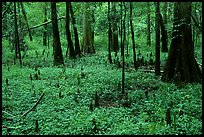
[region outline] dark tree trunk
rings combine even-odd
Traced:
[[[56,2],[51,2],[51,14],[52,20],[53,36],[53,45],[54,61],[54,65],[57,65],[64,64],[63,59],[62,51],[61,46],[59,32],[57,19],[56,6]]]
[[[168,2],[164,2],[163,11],[163,22],[166,26],[167,22],[167,12]]]
[[[126,93],[125,92],[124,90],[125,82],[125,62],[124,49],[126,48],[124,48],[126,44],[126,32],[125,25],[126,21],[125,23],[126,15],[126,7],[125,3],[123,3],[124,7],[124,11],[125,13],[123,21],[123,41],[121,49],[122,47],[122,94]]]
[[[30,39],[32,42],[32,36],[31,31],[29,27],[27,18],[26,14],[23,3],[21,2],[20,2],[22,10],[22,14],[23,13],[26,24],[26,28],[27,27]]]
[[[123,50],[122,48],[123,44],[123,18],[122,11],[123,11],[122,7],[122,3],[121,1],[120,7],[121,9],[120,14],[121,12],[120,21],[120,38],[121,36],[120,40],[121,39],[120,43],[121,51],[121,57],[123,53],[122,54]]]
[[[93,24],[91,28],[92,30],[91,29],[92,34],[91,32],[92,36],[92,41],[93,53],[95,53],[94,42],[94,34],[95,36],[94,29],[95,20],[94,13],[94,9],[92,8],[91,12],[92,24]]]
[[[136,55],[135,45],[134,36],[134,31],[132,21],[132,2],[130,2],[130,24],[132,36],[132,40],[133,50],[133,55],[134,67],[136,71],[137,69]]]
[[[19,38],[18,27],[17,21],[16,6],[16,2],[14,2],[14,22],[15,36],[14,43],[15,41],[15,50],[16,56],[15,57],[16,59],[19,58],[20,65],[22,68],[22,66],[21,51],[19,42]]]
[[[70,7],[71,18],[74,30],[75,44],[75,53],[77,56],[78,54],[80,58],[81,55],[80,47],[79,43],[78,32],[77,31],[75,19],[72,6],[70,1],[70,5],[69,9]]]
[[[150,2],[147,2],[147,45],[150,46],[151,44],[151,39],[150,26]]]
[[[71,40],[70,26],[70,20],[69,16],[70,18],[69,12],[70,2],[66,2],[66,33],[68,45],[66,55],[67,58],[68,50],[69,48],[69,55],[71,58],[75,58],[75,51],[73,45],[72,38]]]
[[[108,22],[109,26],[108,33],[108,58],[110,63],[112,63],[111,50],[111,42],[112,44],[111,40],[112,42],[111,35],[112,35],[111,32],[111,26],[110,13],[110,2],[108,2]]]
[[[47,25],[44,25],[43,39],[43,45],[46,46],[47,44]],[[44,11],[44,22],[47,22],[47,7],[45,4]]]
[[[168,52],[167,39],[167,32],[165,28],[165,24],[163,23],[163,19],[161,13],[160,13],[159,17],[160,15],[160,21],[161,31],[162,39],[161,37],[162,43],[162,52]]]
[[[168,82],[173,81],[177,84],[178,84],[182,81],[183,82],[191,83],[189,82],[198,82],[200,83],[202,81],[201,76],[202,74],[193,54],[193,43],[192,39],[191,20],[191,2],[184,2],[186,3],[180,2],[176,2],[174,5],[174,16],[173,29],[171,45],[169,52],[167,61],[165,66],[164,71],[162,78],[163,81],[168,81]]]
[[[156,2],[155,5],[156,11],[155,9],[156,13],[155,12],[156,16],[155,22],[156,30],[156,39],[155,52],[156,50],[155,55],[155,59],[156,57],[155,64],[155,75],[160,75],[160,15],[159,17],[160,13],[160,7],[159,2]]]
[[[116,16],[116,7],[114,2],[112,2],[112,10],[111,10],[113,15],[111,16],[112,22],[112,46],[111,46],[113,51],[115,51],[115,54],[116,56],[119,49],[118,38],[117,24],[116,19],[117,21]]]

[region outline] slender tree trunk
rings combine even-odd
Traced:
[[[80,47],[79,43],[78,32],[77,31],[75,19],[72,6],[70,1],[70,8],[69,6],[70,10],[72,23],[74,30],[75,44],[75,53],[77,56],[78,54],[80,58],[81,55]]]
[[[64,64],[63,59],[62,51],[61,46],[59,32],[57,19],[56,6],[56,2],[51,2],[51,12],[52,20],[53,36],[53,45],[54,61],[54,65],[57,65]]]
[[[156,57],[155,64],[155,75],[160,75],[160,15],[159,17],[160,13],[160,7],[159,2],[156,2],[155,5],[156,10],[155,11],[156,18],[155,19],[156,33],[156,37],[155,52],[156,50],[155,55],[155,59]]]
[[[126,11],[124,16],[123,23],[123,34],[124,38],[123,36],[123,41],[121,49],[122,51],[122,94],[126,93],[125,92],[124,90],[125,82],[125,64],[124,49],[126,39],[126,35],[125,30],[126,32],[125,27],[125,23],[126,15]],[[124,10],[126,10],[125,5],[125,3],[123,3],[124,7]],[[121,13],[122,11],[122,2],[121,4]],[[122,27],[121,30],[122,32]]]
[[[112,44],[111,40],[112,42],[111,35],[112,35],[111,32],[111,26],[110,13],[110,2],[108,2],[108,22],[109,26],[108,33],[108,58],[110,63],[112,63],[111,50],[111,42]]]
[[[47,25],[44,25],[43,39],[43,45],[46,46],[47,44]],[[47,7],[45,4],[44,9],[44,22],[47,22]]]
[[[29,27],[27,18],[26,14],[23,3],[21,2],[20,2],[22,10],[22,14],[23,13],[26,24],[26,28],[27,27],[30,39],[32,42],[32,36],[31,31]]]
[[[121,11],[120,12],[121,14],[120,19],[121,17],[120,22],[120,31],[121,29],[120,33],[121,41],[120,40],[121,53],[121,57],[123,53],[122,54],[123,50],[122,48],[123,44],[123,15],[122,10],[123,12],[122,5],[122,1],[120,4]]]
[[[151,39],[150,26],[150,2],[147,2],[147,45],[150,46],[151,44]]]
[[[164,22],[163,24],[163,19],[161,13],[159,14],[160,18],[160,22],[161,30],[162,40],[161,38],[162,42],[162,52],[168,52],[167,39],[167,32],[165,26]]]
[[[70,2],[66,2],[66,33],[68,45],[67,52],[66,51],[66,56],[67,58],[68,50],[69,48],[69,55],[71,58],[75,58],[75,51],[73,45],[72,38],[71,40],[70,26],[70,20],[69,16],[70,18],[69,12],[70,6]]]
[[[177,84],[178,84],[182,81],[183,82],[191,83],[189,82],[197,82],[201,83],[202,79],[201,78],[202,74],[193,54],[193,43],[192,39],[191,20],[191,2],[184,2],[186,3],[180,2],[176,2],[174,5],[174,17],[171,46],[169,52],[167,61],[165,66],[164,71],[162,78],[163,82],[164,81],[170,82],[173,81]]]
[[[167,21],[167,14],[168,2],[164,2],[163,11],[163,22],[166,27]]]
[[[14,2],[14,22],[15,36],[15,48],[16,46],[15,51],[16,55],[16,59],[19,58],[20,66],[22,67],[21,52],[19,41],[18,26],[17,21],[16,6],[16,2]]]
[[[91,15],[92,21],[91,21],[93,25],[92,25],[91,29],[93,30],[91,30],[92,34],[91,32],[92,36],[92,43],[93,53],[95,53],[94,42],[94,34],[95,36],[94,29],[95,19],[94,14],[94,10],[96,10],[92,8],[91,13]]]
[[[135,70],[137,70],[137,66],[136,57],[135,42],[134,37],[134,31],[132,21],[132,2],[130,2],[130,24],[132,36],[132,40],[133,50],[133,56],[134,66]]]
[[[117,53],[119,49],[118,38],[117,24],[116,19],[117,21],[116,16],[116,7],[114,2],[112,2],[112,10],[111,10],[113,14],[111,17],[113,18],[111,18],[112,22],[112,47],[111,45],[112,49],[113,50],[115,51],[115,56],[117,56]]]

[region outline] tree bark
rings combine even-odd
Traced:
[[[90,3],[87,2],[83,4],[83,36],[82,49],[84,53],[94,53],[94,49],[92,43],[93,43],[92,40],[93,40],[92,38],[91,23],[90,12],[90,8],[89,10]]]
[[[20,2],[22,10],[22,14],[23,13],[26,24],[28,31],[31,42],[32,40],[32,36],[31,31],[29,27],[27,18],[26,14],[23,3],[21,2]]]
[[[52,20],[53,36],[53,45],[54,61],[54,65],[57,65],[64,64],[63,59],[62,51],[61,46],[59,32],[57,19],[56,6],[56,2],[51,2],[51,12]]]
[[[133,51],[133,56],[134,66],[135,70],[137,70],[137,66],[136,57],[135,42],[134,37],[134,31],[132,21],[132,2],[130,2],[130,26],[132,35],[132,39]]]
[[[151,44],[151,39],[150,26],[150,2],[147,2],[147,45],[150,46]]]
[[[123,39],[120,40],[122,41],[121,45],[121,49],[122,63],[122,92],[120,93],[124,94],[125,93],[124,88],[125,83],[124,85],[125,82],[125,64],[124,51],[125,37],[125,26],[126,12],[125,13],[123,21],[122,18],[122,10],[123,12],[122,7],[124,4],[124,10],[126,10],[125,5],[125,3],[123,3],[123,5],[121,1],[121,37],[122,39],[122,30],[123,32]]]
[[[74,30],[75,44],[75,53],[77,56],[78,54],[80,58],[81,55],[80,47],[79,43],[78,32],[77,31],[75,19],[72,6],[70,1],[70,5],[69,9],[70,7],[71,18]]]
[[[116,13],[116,7],[114,2],[112,2],[112,11],[111,9],[112,13],[111,19],[112,21],[111,20],[112,24],[112,46],[111,46],[113,51],[115,51],[115,55],[117,56],[117,53],[119,49],[118,38],[117,24],[116,20],[117,22]]]
[[[112,35],[111,32],[111,26],[110,13],[110,2],[108,2],[108,22],[109,26],[108,33],[108,58],[110,63],[112,63],[111,50],[111,45],[112,41],[111,36]]]
[[[43,39],[43,45],[46,46],[47,44],[47,25],[44,25]],[[45,4],[44,11],[44,22],[47,22],[47,7]]]
[[[156,11],[155,9],[156,13],[155,12],[156,16],[155,20],[156,32],[156,38],[155,53],[155,59],[156,57],[155,64],[155,75],[158,75],[156,76],[160,75],[160,15],[159,17],[160,13],[160,7],[159,2],[156,2],[155,5]]]
[[[176,2],[174,5],[174,16],[173,29],[171,45],[169,52],[167,61],[165,66],[163,75],[162,76],[162,80],[165,81],[170,82],[172,81],[178,84],[181,82],[185,82],[189,83],[193,82],[197,82],[201,83],[202,79],[201,78],[201,72],[197,62],[196,61],[193,52],[193,47],[191,21],[191,2],[184,2],[186,3],[180,2]]]
[[[15,54],[16,56],[15,57],[16,59],[19,58],[20,65],[22,68],[22,66],[21,51],[19,42],[19,38],[18,27],[17,21],[16,6],[16,2],[14,2],[14,22],[15,36],[15,40],[14,38],[15,42],[14,40],[15,44]]]
[[[162,43],[162,52],[168,52],[167,39],[167,33],[164,22],[163,23],[163,19],[161,13],[159,14],[160,18],[160,22],[161,30],[162,39],[161,37]]]
[[[167,23],[167,14],[168,2],[164,2],[163,11],[163,22],[165,26]]]
[[[71,58],[75,58],[75,51],[73,45],[72,38],[71,40],[70,26],[70,20],[69,16],[70,18],[69,12],[70,6],[70,2],[66,2],[66,33],[68,45],[66,55],[67,58],[68,50],[69,48],[69,55]]]

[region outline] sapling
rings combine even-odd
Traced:
[[[39,131],[38,118],[37,120],[36,118],[35,125],[35,132],[39,132]]]
[[[6,80],[6,85],[9,86],[7,77]]]
[[[32,82],[32,75],[30,73],[30,79]]]
[[[63,97],[61,91],[59,91],[59,98],[62,98]]]
[[[168,107],[166,111],[166,119],[167,125],[171,124],[171,118],[170,107]]]
[[[45,48],[42,53],[42,56],[44,56],[45,50]]]
[[[38,75],[40,75],[40,70],[38,70]]]
[[[98,107],[99,107],[99,96],[97,94],[97,90],[95,93],[94,102],[95,100],[95,105],[93,106]]]
[[[93,105],[92,100],[90,101],[89,110],[92,111],[93,111]]]

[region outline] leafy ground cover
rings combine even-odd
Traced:
[[[23,66],[21,69],[18,63],[14,66],[13,61],[14,51],[12,52],[7,41],[5,39],[2,44],[3,48],[2,63],[2,135],[33,135],[38,134],[42,135],[81,134],[125,135],[123,134],[137,135],[174,134],[172,135],[183,134],[193,135],[202,133],[202,93],[201,89],[202,85],[194,83],[184,85],[179,87],[171,83],[165,83],[160,80],[160,77],[156,77],[153,73],[146,73],[141,70],[135,71],[131,62],[132,58],[132,53],[125,59],[130,65],[126,68],[125,77],[125,91],[129,99],[124,98],[121,94],[121,79],[122,75],[121,68],[114,64],[109,64],[107,60],[107,51],[103,48],[97,48],[97,53],[93,55],[88,55],[72,60],[68,58],[64,58],[66,65],[57,67],[52,65],[53,58],[52,53],[52,48],[48,48],[36,45],[38,41],[27,43],[29,51],[23,52]],[[23,113],[30,109],[38,100],[42,93],[45,93],[42,99],[34,110],[22,117]],[[196,48],[197,61],[201,61],[201,48]],[[99,107],[94,107],[96,91],[99,98]],[[170,111],[170,118],[171,124],[167,124],[166,120],[168,111]],[[142,53],[153,51],[154,47],[151,49],[141,49]],[[93,111],[90,111],[90,103],[93,103]],[[161,60],[163,61],[166,55],[161,54]],[[62,51],[66,51],[66,46],[64,46]],[[96,46],[100,47],[99,43],[96,42]],[[38,129],[36,129],[36,123],[38,123]]]

